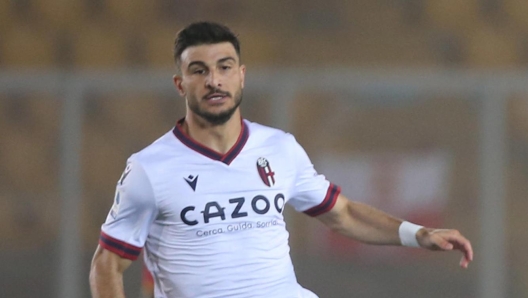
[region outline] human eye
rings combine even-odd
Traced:
[[[218,68],[220,68],[220,71],[224,72],[228,72],[233,68],[232,65],[227,64],[223,64],[225,65],[222,65]]]
[[[197,68],[199,69],[195,69],[191,71],[193,72],[191,73],[199,75],[205,74],[205,69]]]

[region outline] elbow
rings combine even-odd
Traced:
[[[347,232],[350,228],[351,220],[351,205],[350,201],[346,200],[339,200],[333,209],[326,213],[319,215],[318,218],[326,227],[335,232],[341,234],[347,234]]]
[[[337,220],[331,220],[333,221],[329,221],[325,222],[325,224],[328,228],[334,232],[340,233],[341,230],[342,232],[343,227],[342,227],[343,225],[341,221]]]
[[[341,215],[340,216],[336,216],[329,219],[324,222],[327,227],[334,232],[341,234],[346,234],[347,228],[347,219],[345,216]]]
[[[349,237],[353,236],[354,227],[355,225],[353,217],[351,217],[350,205],[348,203],[344,208],[340,210],[340,212],[335,213],[325,218],[324,223],[329,229],[336,233]]]
[[[349,234],[349,230],[344,222],[337,222],[333,224],[328,227],[334,232],[343,235],[348,236]]]

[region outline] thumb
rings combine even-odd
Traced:
[[[436,244],[440,249],[445,250],[452,250],[454,245],[444,239],[440,238]]]

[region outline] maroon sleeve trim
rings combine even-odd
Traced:
[[[141,252],[141,248],[132,245],[122,241],[115,239],[101,231],[101,234],[99,240],[99,245],[104,248],[124,258],[132,260],[136,260]]]
[[[303,212],[306,214],[313,217],[320,215],[331,210],[335,204],[337,200],[337,198],[341,191],[340,187],[334,184],[330,183],[329,187],[326,194],[325,198],[320,204],[305,211]]]

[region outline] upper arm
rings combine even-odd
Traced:
[[[334,229],[342,225],[344,221],[346,221],[349,214],[348,209],[351,201],[341,194],[339,194],[333,207],[333,208],[326,212],[315,217],[330,228]]]
[[[113,252],[103,248],[99,245],[98,245],[93,257],[92,262],[92,273],[96,273],[102,270],[106,271],[110,271],[121,274],[132,264],[132,260],[122,257]]]
[[[340,192],[340,187],[329,182],[324,175],[318,174],[308,156],[302,146],[297,143],[292,135],[287,145],[291,159],[294,161],[295,179],[291,189],[291,196],[288,203],[294,207],[296,211],[303,212],[310,216],[317,216],[326,212],[332,209]]]
[[[148,235],[149,229],[157,214],[157,206],[153,189],[148,176],[141,164],[129,159],[127,167],[117,184],[114,203],[102,228],[98,246],[93,257],[90,273],[90,284],[93,297],[102,298],[124,298],[123,273],[139,255]]]
[[[150,227],[157,215],[158,211],[153,189],[149,179],[141,164],[131,161],[128,165],[122,177],[119,181],[117,186],[114,204],[111,209],[104,224],[102,226],[100,239],[99,243],[101,247],[127,259],[134,260],[138,257],[147,238]]]
[[[132,261],[122,257],[110,251],[98,246],[92,260],[89,278],[92,297],[97,298],[124,298],[125,296],[123,282],[123,273],[130,265]]]

